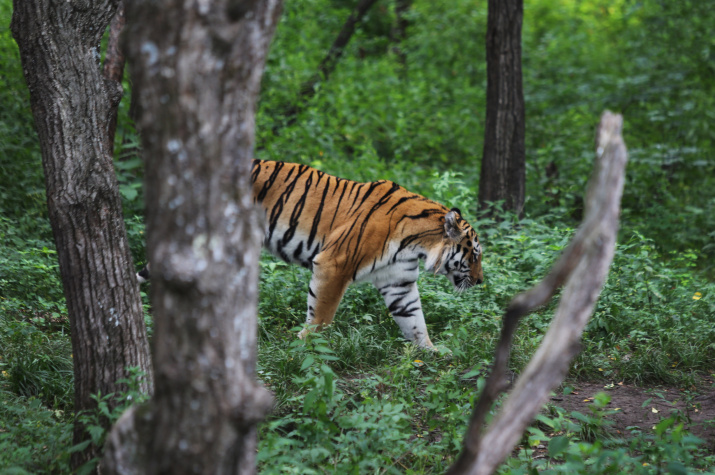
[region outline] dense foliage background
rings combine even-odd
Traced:
[[[446,280],[424,275],[420,287],[432,339],[452,351],[451,357],[420,353],[402,341],[376,290],[357,285],[347,293],[332,329],[306,343],[295,340],[293,328],[304,320],[308,274],[266,256],[262,263],[259,375],[279,398],[274,417],[262,428],[260,466],[266,472],[443,472],[458,451],[476,388],[490,360],[503,309],[511,297],[542,277],[579,224],[584,188],[592,165],[594,129],[603,108],[623,113],[630,156],[619,244],[612,272],[584,339],[584,351],[572,367],[571,378],[690,388],[692,396],[712,390],[703,379],[715,369],[715,42],[715,15],[709,2],[694,0],[525,0],[523,63],[527,125],[527,218],[519,222],[507,214],[499,223],[475,215],[485,110],[484,33],[486,29],[486,2],[416,0],[408,12],[408,36],[400,45],[393,42],[394,1],[380,0],[360,25],[337,68],[291,125],[283,113],[297,102],[301,84],[313,75],[354,4],[345,0],[287,1],[264,77],[257,127],[256,157],[306,163],[336,175],[367,181],[383,177],[465,212],[483,241],[486,284],[456,297]],[[17,49],[9,31],[11,0],[0,0],[0,431],[0,467],[14,467],[15,472],[65,472],[71,438],[72,366],[66,311],[45,204],[41,160]],[[682,413],[656,429],[638,428],[626,439],[614,439],[602,431],[602,404],[591,414],[572,417],[553,407],[525,438],[520,452],[502,470],[519,474],[533,466],[567,473],[608,471],[713,470],[713,444],[699,444],[677,429]],[[132,247],[137,262],[143,261],[141,166],[135,133],[127,116],[129,92],[122,103],[116,150],[116,163]],[[511,368],[516,372],[528,361],[550,321],[553,305],[527,318],[518,334]],[[548,439],[553,461],[531,459],[528,447]]]

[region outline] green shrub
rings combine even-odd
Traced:
[[[39,399],[32,397],[19,397],[8,390],[6,383],[0,380],[0,472],[5,473],[25,474],[30,473],[69,473],[69,455],[66,451],[72,440],[72,424],[67,413],[61,410],[51,410],[46,408]]]

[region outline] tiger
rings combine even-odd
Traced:
[[[429,337],[418,291],[419,262],[423,260],[425,271],[446,276],[458,292],[483,283],[482,250],[476,231],[462,217],[459,208],[450,208],[411,192],[391,181],[383,180],[363,183],[333,176],[306,165],[287,162],[253,159],[251,173],[253,200],[265,213],[264,248],[286,262],[300,265],[313,272],[308,287],[306,324],[297,336],[303,340],[311,331],[331,324],[348,285],[363,282],[372,282],[381,294],[388,309],[406,339],[422,349],[436,349]],[[149,268],[144,268],[138,277],[149,279]]]

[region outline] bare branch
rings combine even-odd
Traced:
[[[543,405],[550,391],[563,380],[573,357],[577,354],[581,335],[603,286],[614,254],[627,154],[621,135],[622,116],[605,111],[602,116],[596,139],[596,161],[586,197],[586,209],[584,221],[568,247],[544,280],[531,289],[515,297],[504,315],[502,335],[496,350],[494,366],[480,398],[475,407],[465,439],[463,452],[447,473],[452,474],[491,474],[511,451],[526,427]],[[565,281],[562,298],[550,328],[533,358],[517,381],[511,394],[486,432],[482,433],[485,418],[497,397],[505,390],[505,376],[512,338],[519,320],[525,315],[547,302]]]
[[[342,55],[345,48],[348,44],[354,33],[356,26],[376,2],[376,0],[360,0],[355,8],[346,21],[326,56],[319,65],[318,72],[302,84],[296,102],[285,110],[283,114],[286,120],[283,124],[274,127],[273,132],[275,133],[281,128],[294,123],[298,114],[304,109],[304,103],[312,98],[316,92],[316,86],[321,82],[327,80],[336,67],[338,61]]]

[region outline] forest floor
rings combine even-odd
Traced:
[[[550,398],[548,402],[565,410],[567,415],[575,411],[585,415],[592,415],[591,407],[598,392],[610,395],[610,402],[601,410],[606,412],[606,431],[616,437],[628,438],[634,429],[649,433],[663,419],[677,413],[685,428],[693,435],[706,441],[704,447],[710,453],[715,454],[715,372],[701,378],[699,386],[686,388],[660,385],[639,386],[623,383],[609,383],[602,381],[565,381],[563,385],[574,388],[569,394],[558,394]],[[530,456],[534,459],[549,457],[546,444],[540,444],[531,449]],[[430,431],[429,439],[438,442],[442,437],[441,429]],[[515,448],[513,455],[517,456],[519,449]]]
[[[606,408],[616,412],[605,417],[612,422],[611,430],[619,434],[628,434],[631,428],[637,427],[644,431],[650,429],[664,417],[668,416],[677,410],[684,418],[685,426],[692,434],[705,440],[712,450],[715,450],[715,400],[715,391],[712,386],[713,376],[704,379],[701,387],[682,388],[661,386],[643,387],[621,383],[604,385],[604,382],[580,382],[573,384],[574,391],[567,395],[557,395],[550,401],[568,412],[576,411],[586,414],[590,413],[588,406],[593,403],[594,397],[598,392],[606,392],[612,399]]]
[[[574,411],[586,415],[591,414],[589,406],[593,404],[597,393],[606,392],[612,399],[603,410],[613,412],[604,417],[609,424],[606,430],[614,436],[627,438],[632,430],[651,431],[661,419],[676,413],[681,415],[684,426],[691,434],[704,440],[705,444],[704,448],[710,453],[715,453],[715,374],[711,374],[707,377],[703,378],[699,387],[683,388],[659,386],[636,386],[623,383],[607,384],[603,382],[567,381],[563,384],[574,388],[571,393],[553,396],[548,402],[565,410],[567,415]],[[530,448],[529,455],[534,460],[548,458],[548,449],[546,443]],[[512,456],[518,456],[520,449],[515,449]]]

